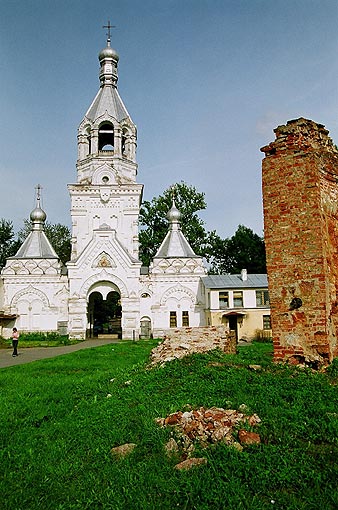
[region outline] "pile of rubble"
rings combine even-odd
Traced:
[[[192,410],[184,412],[180,411],[171,414],[165,418],[159,418],[155,421],[161,426],[169,426],[173,427],[173,431],[172,436],[166,446],[166,450],[168,454],[179,454],[184,458],[190,457],[194,450],[196,443],[199,443],[202,447],[206,447],[211,444],[221,442],[231,445],[242,451],[243,445],[256,444],[260,443],[260,435],[254,432],[247,431],[243,426],[253,427],[260,423],[261,421],[257,414],[247,415],[243,412],[247,407],[244,405],[238,410],[228,409],[213,407],[206,409],[203,406],[196,410]]]
[[[223,324],[219,326],[199,327],[190,328],[192,327],[180,328],[175,330],[171,330],[166,334],[162,343],[152,350],[150,365],[164,364],[169,361],[183,357],[189,354],[206,352],[217,348],[228,354],[236,354],[236,342],[235,335],[227,329]]]

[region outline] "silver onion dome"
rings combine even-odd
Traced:
[[[34,223],[38,222],[41,223],[45,222],[46,218],[47,217],[45,212],[40,207],[36,207],[30,214],[30,220]]]
[[[180,220],[182,216],[182,215],[178,209],[177,208],[174,201],[173,200],[173,204],[171,208],[168,212],[167,215],[167,219],[172,223],[178,223]]]
[[[106,58],[110,58],[115,60],[116,61],[120,60],[119,59],[119,56],[117,52],[111,47],[110,46],[108,42],[108,46],[100,51],[99,55],[98,57],[100,62]]]

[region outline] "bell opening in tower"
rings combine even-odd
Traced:
[[[99,134],[98,147],[99,151],[114,151],[114,126],[109,123],[105,123],[100,126],[99,130]]]

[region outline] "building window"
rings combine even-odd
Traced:
[[[271,319],[270,315],[263,315],[263,330],[270,330],[271,328]]]
[[[233,296],[234,307],[243,307],[243,292],[241,291],[234,291]]]
[[[187,311],[182,311],[182,326],[185,327],[189,327],[189,312]]]
[[[177,327],[177,316],[176,311],[171,311],[170,314],[170,328],[173,328]]]
[[[269,306],[269,294],[268,290],[256,290],[256,306],[259,307],[264,307]]]
[[[227,292],[219,292],[219,307],[220,309],[224,309],[229,308],[229,293]]]

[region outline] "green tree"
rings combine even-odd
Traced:
[[[182,215],[181,222],[181,229],[186,238],[197,255],[204,256],[206,251],[207,233],[205,229],[203,220],[198,216],[197,212],[206,208],[205,196],[204,193],[198,192],[194,186],[188,185],[182,181],[164,191],[163,195],[154,198],[150,201],[144,201],[141,207],[139,219],[141,229],[139,234],[140,250],[140,259],[145,266],[149,266],[152,259],[156,253],[168,231],[168,222],[166,215],[172,206],[173,192],[175,195],[175,203]]]
[[[210,233],[209,238],[209,255],[208,259],[210,263],[210,273],[215,274],[229,273],[232,274],[240,273],[241,269],[247,269],[248,273],[256,273],[261,274],[266,273],[266,259],[264,239],[257,234],[251,229],[243,225],[239,225],[236,232],[231,238],[222,240],[215,232]]]
[[[59,223],[53,224],[46,222],[44,226],[44,230],[46,235],[60,259],[63,264],[64,264],[70,260],[71,250],[71,234],[70,229],[66,226]],[[26,238],[29,234],[31,230],[31,222],[28,220],[24,220],[24,225],[17,235],[21,245]]]
[[[0,269],[5,266],[6,262],[6,258],[15,255],[18,249],[20,244],[18,240],[16,239],[12,221],[1,218],[0,221]]]

